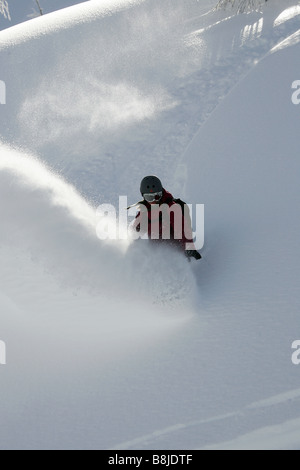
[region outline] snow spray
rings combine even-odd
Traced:
[[[291,348],[296,350],[292,355],[292,363],[295,365],[300,365],[300,342],[299,340],[295,340],[297,341],[294,341]]]

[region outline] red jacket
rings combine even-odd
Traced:
[[[163,195],[161,200],[157,203],[151,204],[146,201],[142,201],[139,205],[140,209],[136,216],[132,226],[133,230],[143,235],[147,234],[149,239],[153,242],[170,243],[185,250],[186,243],[193,243],[193,239],[190,216],[188,208],[184,203],[180,203],[175,201],[171,193],[163,189]]]

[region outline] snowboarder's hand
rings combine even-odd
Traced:
[[[192,258],[192,257],[196,259],[196,260],[200,260],[202,257],[198,251],[194,250],[187,250],[186,249],[185,254],[187,258]]]

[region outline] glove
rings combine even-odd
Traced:
[[[192,257],[196,259],[196,260],[200,260],[202,257],[200,253],[198,251],[194,250],[187,250],[186,249],[185,254],[187,258],[192,258]]]

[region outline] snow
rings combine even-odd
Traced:
[[[10,14],[10,19],[7,18],[8,15],[0,15],[0,30],[2,30],[31,19],[40,15],[38,6],[36,0],[7,0],[8,5]],[[44,14],[47,14],[51,12],[71,6],[82,2],[82,0],[39,0],[40,5]],[[97,0],[84,0],[87,1],[99,1]]]
[[[300,423],[298,418],[294,420],[290,420],[284,423],[260,429],[239,437],[235,440],[221,444],[216,447],[207,447],[202,450],[265,450],[266,448],[269,450],[292,450],[299,449],[299,429]]]
[[[299,192],[299,106],[292,104],[293,84],[298,79],[299,37],[299,7],[296,1],[269,2],[262,11],[231,17],[230,12],[213,11],[214,1],[172,0],[86,2],[18,25],[0,32],[0,79],[6,83],[6,105],[1,105],[0,210],[1,225],[0,240],[0,341],[5,341],[7,365],[1,365],[0,449],[300,449],[299,368],[292,363],[292,343],[299,339]],[[96,236],[98,203],[117,204],[119,195],[127,195],[129,204],[138,200],[139,182],[146,173],[158,173],[167,189],[192,204],[205,204],[205,242],[202,261],[189,264],[179,255],[161,249],[151,250],[141,242],[100,241]]]
[[[282,24],[300,14],[300,7],[299,5],[295,5],[291,7],[286,9],[277,17],[275,23],[274,21],[274,26],[278,26]]]

